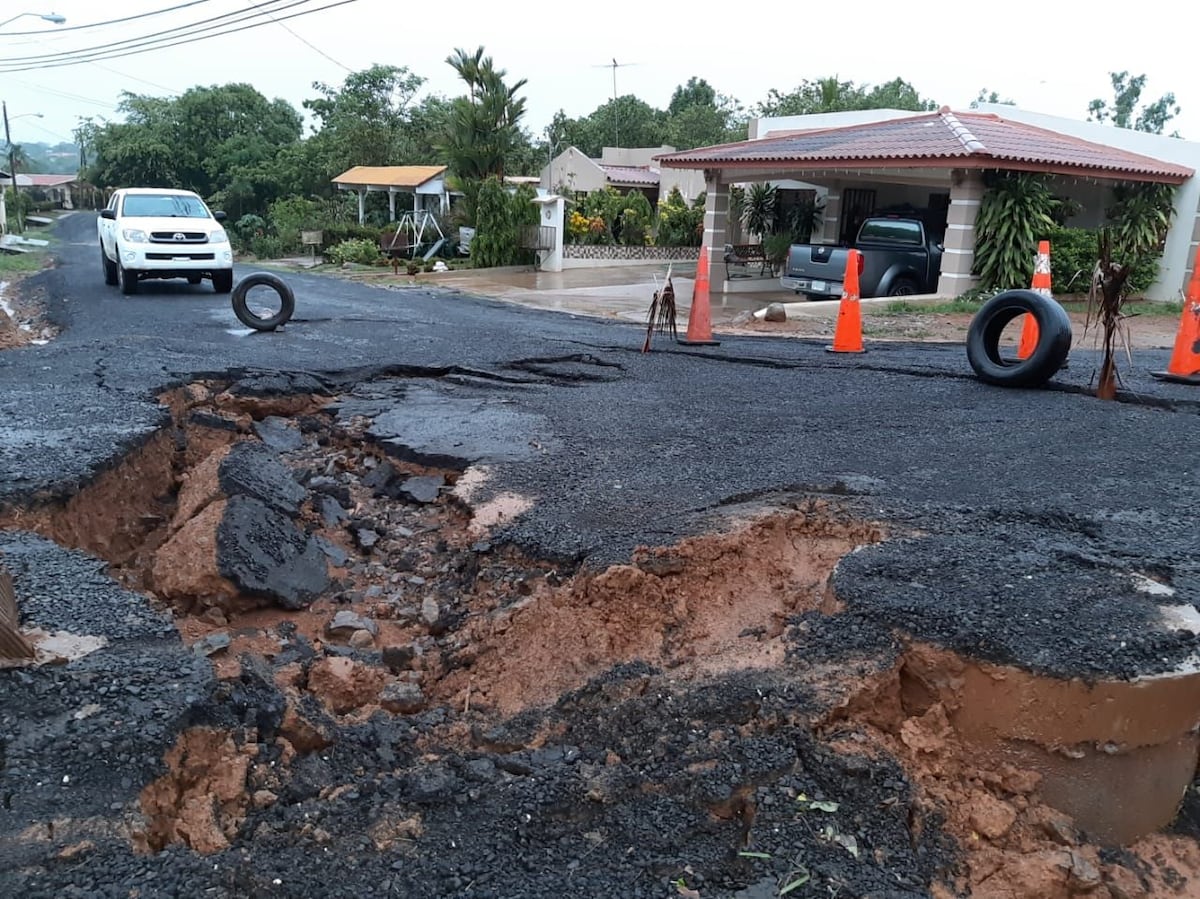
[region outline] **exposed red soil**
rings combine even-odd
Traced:
[[[286,611],[243,596],[217,572],[215,538],[224,503],[216,471],[231,442],[249,438],[252,420],[270,414],[320,415],[325,398],[297,397],[263,401],[232,396],[217,385],[194,385],[164,398],[184,429],[184,446],[161,435],[67,502],[5,512],[0,527],[27,528],[108,558],[125,582],[148,589],[173,608],[185,643],[203,649],[202,641],[227,635],[229,644],[209,655],[219,679],[243,677],[242,657],[273,660],[303,644],[311,653],[268,669],[287,704],[274,746],[262,747],[253,731],[186,730],[164,760],[169,771],[141,792],[144,825],[132,837],[143,852],[181,843],[202,854],[227,848],[250,810],[272,804],[293,760],[337,743],[338,729],[379,713],[404,717],[435,705],[463,711],[436,730],[439,745],[496,749],[474,724],[542,710],[620,663],[645,662],[681,683],[747,670],[797,678],[837,706],[813,727],[822,743],[849,754],[896,759],[920,789],[913,832],[935,821],[962,846],[964,863],[952,890],[936,886],[933,895],[1017,899],[1200,897],[1200,850],[1191,838],[1157,835],[1140,840],[1116,860],[1084,840],[1074,821],[1045,802],[1038,772],[986,761],[957,729],[953,695],[922,687],[936,672],[950,682],[961,678],[950,655],[912,646],[896,665],[880,673],[870,660],[844,659],[835,664],[785,666],[785,649],[804,637],[787,629],[796,614],[839,610],[827,586],[836,561],[858,546],[887,538],[882,525],[853,518],[826,500],[728,518],[721,532],[637,551],[629,564],[575,574],[486,543],[487,530],[449,490],[430,504],[405,504],[381,496],[361,482],[387,459],[352,428],[309,440],[290,462],[344,475],[352,516],[374,523],[379,543],[364,550],[345,525],[331,525],[306,503],[302,523],[346,554],[345,565],[329,567],[335,586],[302,611]],[[380,850],[401,851],[422,833],[421,815],[406,811],[375,822],[365,836]],[[713,803],[713,814],[753,822],[748,789]],[[195,408],[225,415],[231,427],[206,427],[185,423]],[[401,473],[442,475],[452,488],[460,474],[389,462]],[[556,731],[549,716],[521,745],[534,748]],[[371,627],[331,629],[338,612],[352,612]],[[647,678],[614,685],[612,695],[647,688]],[[715,743],[725,734],[697,722]],[[271,753],[275,768],[259,763]]]

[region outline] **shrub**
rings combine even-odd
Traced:
[[[1052,281],[1054,293],[1087,293],[1090,287],[1092,275],[1099,258],[1099,231],[1077,228],[1058,228],[1050,233]],[[1142,293],[1158,278],[1159,256],[1153,253],[1144,253],[1135,259],[1132,271],[1126,283],[1128,293]]]
[[[379,227],[361,226],[354,224],[333,224],[321,226],[323,243],[324,247],[329,248],[349,240],[366,240],[377,244],[380,231]]]
[[[406,273],[410,276],[414,276],[421,272],[422,266],[421,261],[413,259],[406,262]]]
[[[631,190],[625,196],[622,209],[619,214],[621,243],[628,246],[641,246],[646,244],[654,217],[653,210],[646,196],[641,191]]]
[[[975,256],[975,273],[980,275],[982,287],[1007,289],[1029,286],[1032,277],[1037,243],[1057,228],[1051,216],[1059,204],[1047,186],[1046,176],[1016,172],[1000,172],[990,176],[976,221],[977,245]]]
[[[277,200],[270,204],[267,217],[274,233],[279,237],[286,251],[295,251],[301,249],[301,230],[317,229],[319,220],[317,216],[318,206],[316,202],[299,197],[289,197]]]
[[[704,203],[688,205],[678,187],[672,187],[665,200],[659,203],[658,228],[658,237],[654,242],[660,246],[700,246],[704,231]]]
[[[325,251],[326,259],[335,264],[354,263],[368,265],[373,265],[382,257],[376,240],[368,239],[349,239],[336,244]]]
[[[497,178],[491,176],[482,183],[478,191],[476,211],[477,232],[471,243],[471,259],[474,267],[488,267],[512,265],[529,261],[532,253],[521,248],[521,236],[523,228],[538,224],[538,211],[533,202],[536,192],[528,186],[523,186],[510,195]]]
[[[270,235],[255,235],[248,243],[250,252],[258,259],[277,259],[285,255],[285,248],[282,241],[278,237]]]

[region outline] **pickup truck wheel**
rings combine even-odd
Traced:
[[[212,273],[212,283],[215,292],[221,294],[229,294],[233,288],[233,274],[232,270],[219,270]]]
[[[1024,388],[1042,386],[1062,367],[1068,356],[1072,340],[1070,320],[1062,306],[1053,300],[1027,289],[1002,292],[984,304],[972,319],[967,336],[967,354],[969,363],[980,379],[987,383],[1000,386]],[[1033,315],[1038,327],[1038,341],[1032,354],[1024,360],[1002,357],[999,345],[1001,334],[1008,324],[1023,314]]]
[[[102,246],[100,250],[105,284],[111,286],[118,285],[118,268],[116,263],[109,260]]]
[[[243,324],[255,330],[272,331],[289,321],[294,312],[295,304],[294,294],[289,285],[277,276],[267,273],[255,273],[239,281],[233,290],[232,303],[235,314]],[[268,287],[274,290],[278,296],[278,305],[273,313],[251,309],[249,302],[249,291],[256,287]]]
[[[119,277],[121,292],[126,295],[131,295],[137,292],[138,286],[137,273],[122,267],[119,267]]]
[[[903,277],[895,281],[889,289],[887,296],[891,297],[902,296],[911,296],[919,294],[919,284],[912,278]]]
[[[186,279],[188,284],[193,285],[200,284],[202,280],[202,276],[199,274],[189,274]]]

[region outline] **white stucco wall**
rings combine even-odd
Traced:
[[[1042,114],[1006,105],[982,104],[977,111],[991,113],[1010,119],[1189,167],[1200,173],[1200,143]],[[1200,225],[1200,175],[1191,178],[1177,189],[1174,221],[1167,239],[1158,280],[1146,293],[1149,298],[1163,300],[1178,299],[1186,284],[1195,254]],[[1070,223],[1086,225],[1083,221]]]

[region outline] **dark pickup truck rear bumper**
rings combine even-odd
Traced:
[[[784,276],[780,278],[781,286],[786,289],[805,294],[812,297],[833,298],[840,298],[843,291],[843,284],[842,280],[834,281],[828,281],[815,279]]]

